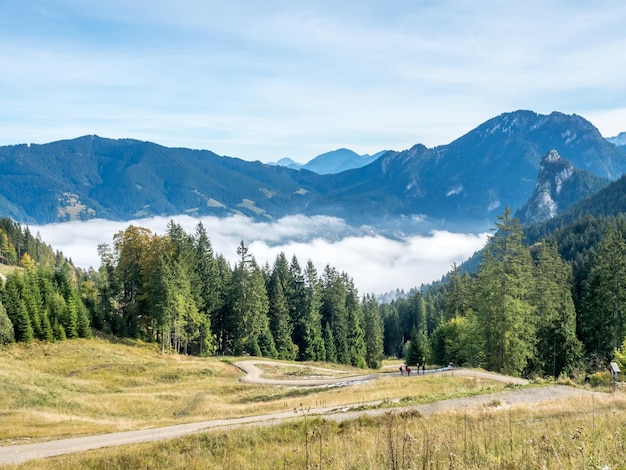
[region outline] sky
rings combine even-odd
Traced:
[[[324,216],[291,216],[269,223],[255,222],[245,216],[233,216],[228,218],[206,217],[201,219],[215,252],[224,256],[233,267],[238,259],[236,249],[242,239],[260,266],[272,266],[278,254],[283,252],[290,262],[295,255],[303,269],[309,259],[314,263],[320,275],[328,264],[352,277],[360,294],[381,295],[398,289],[407,291],[441,279],[455,263],[459,265],[484,246],[489,234],[464,234],[441,231],[434,231],[427,235],[415,235],[392,239],[374,234],[358,237],[349,234],[351,228],[341,219]],[[97,250],[98,245],[105,243],[113,247],[113,236],[130,225],[148,228],[155,234],[164,235],[171,219],[182,226],[187,233],[194,234],[199,220],[188,216],[177,216],[172,218],[157,217],[126,222],[119,222],[96,219],[29,227],[32,234],[39,234],[45,242],[71,259],[75,265],[86,269],[100,266]],[[330,231],[338,235],[332,242],[315,234]]]
[[[344,147],[365,155],[385,149],[403,150],[421,142],[429,147],[449,143],[493,116],[523,108],[546,114],[555,111],[578,114],[590,120],[606,138],[626,130],[626,1],[530,0],[519,2],[496,0],[403,0],[233,1],[193,0],[54,0],[0,1],[0,144],[43,143],[90,134],[152,141],[163,145],[213,150],[217,154],[268,162],[288,157],[303,163],[324,152]]]

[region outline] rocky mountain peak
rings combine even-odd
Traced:
[[[542,157],[534,191],[526,205],[520,209],[518,216],[521,222],[526,225],[547,220],[554,217],[565,209],[575,201],[593,193],[604,184],[601,179],[583,170],[576,169],[568,160],[562,158],[554,148]]]
[[[557,151],[553,149],[541,158],[540,167],[534,192],[533,193],[523,214],[526,223],[534,223],[554,217],[557,213],[559,208],[557,200],[565,182],[573,175],[573,165],[568,161],[561,158]]]

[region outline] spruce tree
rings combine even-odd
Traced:
[[[304,277],[304,302],[302,306],[302,314],[300,322],[302,332],[302,342],[299,356],[300,360],[309,361],[322,361],[327,360],[326,347],[322,331],[322,317],[320,311],[322,303],[321,294],[321,287],[316,268],[311,260],[308,260],[305,268]],[[336,354],[333,355],[336,361]]]
[[[348,313],[346,307],[346,300],[347,292],[342,278],[335,268],[327,265],[324,270],[322,282],[322,316],[323,322],[330,326],[334,342],[334,349],[336,356],[336,361],[343,364],[350,364],[352,356],[350,351]],[[328,345],[326,345],[327,355],[329,354]]]
[[[323,333],[325,357],[326,362],[337,362],[337,355],[335,343],[331,326],[328,322],[324,322]]]
[[[34,334],[30,318],[28,314],[27,308],[24,302],[20,300],[17,311],[17,315],[14,323],[15,339],[20,342],[31,342],[34,338]]]
[[[383,324],[378,304],[373,294],[371,295],[365,295],[362,302],[362,307],[364,315],[364,326],[366,353],[365,359],[368,367],[375,369],[382,367],[383,353]]]
[[[4,305],[0,301],[0,345],[3,345],[15,342],[14,328],[12,323],[6,312]]]
[[[606,230],[599,246],[589,275],[584,293],[580,323],[580,327],[587,351],[595,358],[597,365],[608,362],[613,356],[614,350],[623,344],[626,333],[626,244],[620,232],[615,230],[609,225]]]
[[[535,292],[533,303],[536,307],[537,329],[537,356],[536,361],[538,372],[552,375],[556,378],[563,372],[569,372],[576,368],[582,356],[582,344],[576,336],[576,313],[572,297],[570,281],[572,275],[571,266],[563,261],[559,255],[555,245],[544,241],[539,244],[535,271]]]
[[[531,298],[533,282],[532,270],[533,266],[529,251],[523,244],[523,232],[518,220],[513,218],[510,208],[506,207],[496,224],[497,231],[490,239],[484,251],[484,256],[478,271],[475,292],[475,309],[481,328],[487,369],[519,376],[535,353],[535,331],[536,325]]]
[[[297,348],[292,340],[292,336],[291,318],[289,314],[289,308],[283,290],[283,284],[280,278],[276,277],[270,282],[271,288],[269,315],[269,326],[272,334],[279,359],[291,360],[295,359],[297,352]]]

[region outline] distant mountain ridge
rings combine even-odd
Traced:
[[[475,232],[489,227],[506,204],[516,211],[527,203],[535,188],[542,157],[553,149],[574,167],[613,181],[626,171],[626,152],[605,140],[593,125],[579,116],[556,113],[542,115],[529,111],[516,111],[495,117],[447,145],[429,148],[419,144],[403,152],[389,151],[365,166],[323,176],[305,169],[298,170],[221,156],[209,151],[164,147],[153,143],[127,139],[114,140],[91,136],[39,145],[0,146],[0,214],[22,222],[39,224],[74,219],[106,218],[124,220],[159,215],[189,214],[194,216],[244,214],[264,221],[295,214],[339,216],[356,227],[367,225],[380,229],[404,232],[442,228]]]
[[[305,169],[323,175],[330,174],[334,174],[349,170],[363,167],[377,159],[387,151],[381,151],[373,155],[360,155],[353,151],[345,148],[342,148],[319,155],[305,164],[300,164],[289,158],[284,158],[275,163],[270,163],[270,165],[282,166],[293,169]]]

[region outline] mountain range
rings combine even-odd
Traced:
[[[334,174],[324,174],[220,156],[210,151],[163,147],[154,143],[128,139],[106,139],[94,135],[40,145],[26,144],[0,147],[0,214],[21,222],[38,224],[77,219],[104,218],[124,221],[149,216],[187,214],[196,216],[242,214],[263,220],[271,220],[293,214],[341,216],[354,226],[370,225],[380,230],[414,231],[443,228],[475,232],[490,227],[506,204],[516,211],[527,205],[537,186],[543,164],[545,179],[549,161],[541,160],[553,150],[571,167],[572,178],[557,195],[559,211],[610,181],[619,178],[626,170],[626,150],[604,139],[596,128],[582,117],[555,112],[548,115],[516,110],[493,118],[449,144],[431,148],[418,144],[407,150],[385,152],[369,164]]]
[[[353,169],[362,167],[374,161],[387,151],[380,151],[373,155],[360,155],[350,149],[342,148],[319,155],[305,164],[300,164],[288,158],[283,158],[272,165],[282,166],[293,169],[305,169],[320,174],[334,174]]]

